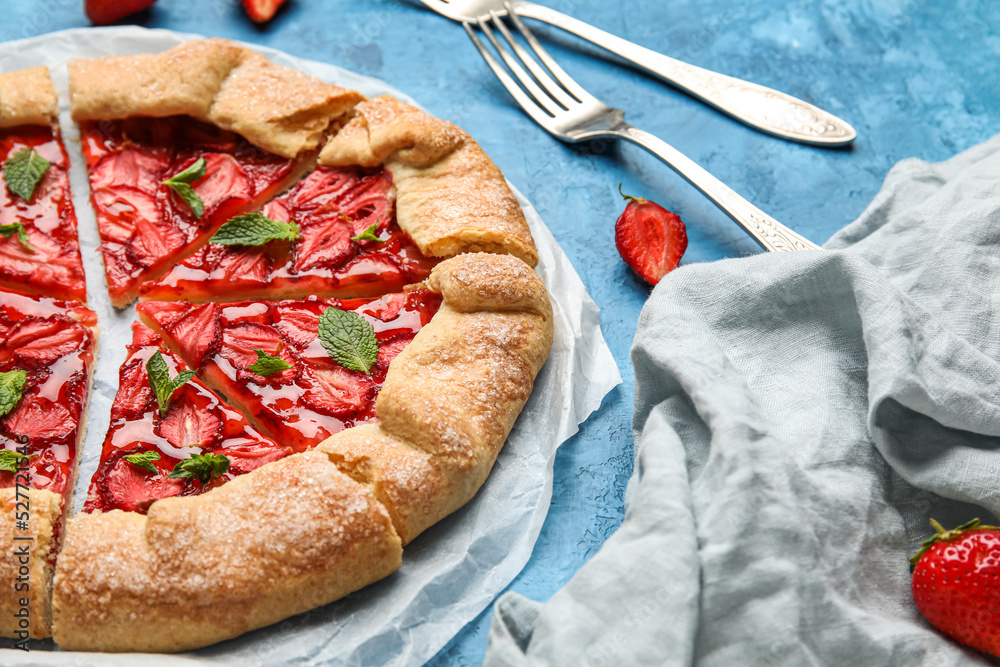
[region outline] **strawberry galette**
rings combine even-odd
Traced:
[[[58,131],[57,95],[46,68],[38,67],[0,75],[0,162],[3,166],[0,182],[0,286],[57,297],[86,301],[85,279],[77,234],[77,221],[71,199],[68,173],[69,161]]]
[[[100,459],[83,511],[67,522],[52,584],[51,633],[62,650],[179,651],[206,646],[336,600],[399,569],[404,545],[470,500],[484,483],[552,346],[553,324],[548,294],[533,268],[539,258],[522,212],[500,172],[468,133],[389,96],[370,99],[271,63],[247,48],[222,40],[201,40],[161,53],[70,62],[71,115],[79,122],[111,301],[120,307],[141,299]],[[32,633],[44,637],[50,627],[45,616]]]

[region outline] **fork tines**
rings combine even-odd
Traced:
[[[544,126],[546,121],[585,102],[594,99],[567,74],[544,49],[532,33],[515,13],[509,3],[505,3],[508,18],[536,56],[538,61],[525,49],[508,28],[503,18],[495,12],[491,12],[490,20],[479,19],[478,25],[509,69],[504,68],[476,35],[469,23],[464,23],[467,32],[484,59],[502,83],[527,113]],[[500,33],[509,48],[504,47],[491,25]],[[517,82],[509,74],[516,76]]]

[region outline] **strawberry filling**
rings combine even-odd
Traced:
[[[334,297],[370,296],[396,290],[425,279],[438,260],[425,257],[396,223],[391,172],[381,169],[319,167],[282,196],[266,205],[262,212],[273,220],[296,223],[301,235],[294,243],[273,241],[259,246],[228,246],[209,244],[176,267],[161,280],[143,285],[139,294],[145,299],[184,299],[202,301],[230,295],[235,298],[265,298],[274,294],[305,296],[315,294]],[[371,227],[379,240],[353,240]]]
[[[178,323],[208,307],[204,305],[167,306],[158,302],[145,302],[136,306],[142,320],[163,332],[165,341],[179,352],[189,366],[201,368],[200,375],[253,421],[266,435],[301,452],[343,429],[376,419],[375,402],[390,363],[431,318],[440,306],[440,295],[421,289],[372,299],[333,300],[314,297],[298,301],[248,301],[220,305],[216,324],[203,324],[203,330],[221,329],[221,344],[212,355],[201,355],[202,344],[173,336]],[[320,317],[329,306],[355,312],[372,324],[378,348],[376,362],[368,374],[340,366],[329,354],[318,334]],[[264,376],[248,368],[258,360],[257,350],[284,361],[293,367]]]
[[[200,246],[229,218],[254,208],[278,192],[295,173],[297,162],[264,152],[237,135],[183,116],[85,123],[81,125],[83,150],[87,159],[93,204],[96,210],[108,283],[113,303],[121,307],[134,298],[140,283],[156,278]],[[162,182],[192,166],[200,157],[206,161],[206,174],[190,185],[205,205],[203,215],[198,219],[184,199]]]
[[[197,378],[190,380],[173,395],[166,413],[162,415],[147,378],[146,363],[158,351],[162,352],[172,377],[185,368],[180,360],[161,348],[159,336],[137,322],[133,327],[133,341],[128,358],[120,370],[119,390],[112,409],[111,423],[104,442],[100,466],[92,479],[84,511],[107,511],[115,509],[145,513],[154,501],[166,497],[198,494],[291,453],[291,449],[269,440],[252,427],[241,414],[222,401]],[[230,462],[227,472],[206,482],[197,479],[170,479],[169,475],[179,462],[193,454],[214,454],[226,456]],[[129,455],[140,455],[154,451],[160,458],[148,462],[156,469],[155,473],[124,458]],[[185,318],[176,321],[179,327]]]
[[[34,150],[52,163],[38,184],[30,201],[26,201],[11,193],[0,176],[0,225],[22,223],[34,249],[29,249],[19,242],[16,234],[6,238],[0,237],[0,285],[43,294],[86,301],[84,273],[77,234],[77,222],[70,194],[68,173],[69,161],[59,138],[50,127],[21,126],[0,130],[0,164],[26,147]]]
[[[81,416],[86,399],[89,366],[93,363],[94,335],[88,327],[96,325],[96,314],[80,305],[0,289],[0,372],[26,370],[26,378],[20,398],[9,413],[0,418],[0,448],[15,450],[21,446],[19,439],[27,438],[28,460],[28,484],[31,488],[46,489],[66,497],[70,490]],[[13,487],[17,482],[14,473],[0,470],[0,488]]]

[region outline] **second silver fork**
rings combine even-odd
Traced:
[[[490,21],[480,17],[478,25],[514,75],[516,81],[496,59],[477,36],[469,23],[464,23],[466,31],[489,66],[526,113],[551,134],[566,142],[575,143],[601,138],[619,138],[631,141],[650,151],[703,193],[768,251],[815,250],[819,247],[767,215],[676,149],[657,137],[625,122],[623,110],[605,104],[577,84],[551,57],[506,2],[508,11],[507,15],[539,60],[544,64],[544,68],[521,46],[496,12],[491,12]],[[501,44],[490,24],[503,36],[513,53]]]

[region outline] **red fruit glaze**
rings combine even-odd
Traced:
[[[68,174],[69,162],[61,141],[52,128],[40,126],[21,126],[0,130],[0,163],[25,148],[32,148],[52,164],[37,186],[31,201],[26,202],[8,190],[0,172],[0,226],[20,222],[28,233],[34,251],[28,250],[17,239],[16,234],[6,238],[0,237],[0,286],[51,296],[86,301],[85,280],[77,233],[77,222],[71,198]]]
[[[172,270],[161,280],[143,285],[139,292],[142,299],[203,301],[225,299],[264,299],[278,295],[293,298],[315,295],[337,298],[380,295],[424,280],[439,259],[425,257],[396,223],[391,172],[381,169],[319,167],[282,196],[266,205],[262,213],[273,219],[297,223],[301,237],[295,243],[273,242],[254,247],[208,244]],[[350,240],[376,224],[376,235],[385,242]]]
[[[616,246],[623,260],[644,280],[655,286],[663,276],[677,267],[688,245],[685,225],[677,215],[648,200],[623,195],[628,202],[625,210],[616,222],[615,231]]]
[[[154,500],[170,496],[198,494],[269,462],[291,454],[291,448],[276,443],[262,435],[238,412],[220,399],[197,378],[190,380],[174,395],[166,415],[162,416],[149,384],[144,364],[158,351],[162,352],[172,376],[187,367],[175,356],[161,347],[159,337],[140,323],[135,323],[128,357],[120,370],[119,389],[112,408],[111,421],[104,443],[100,462],[89,489],[84,511],[107,511],[115,509],[145,513]],[[225,474],[204,484],[196,480],[174,480],[166,478],[180,460],[190,457],[192,453],[223,454],[230,458],[230,468]],[[152,462],[158,471],[155,475],[124,460],[124,455],[156,450],[162,458]]]
[[[251,419],[261,431],[298,452],[306,450],[343,429],[375,419],[375,402],[390,362],[438,310],[441,296],[425,290],[415,290],[402,294],[392,294],[376,299],[333,300],[314,297],[298,301],[249,301],[221,304],[218,320],[222,334],[218,352],[202,356],[203,345],[198,335],[187,339],[172,336],[178,322],[206,306],[183,304],[182,308],[157,302],[140,303],[136,309],[145,323],[164,332],[165,341],[202,375],[204,379]],[[377,361],[369,376],[342,368],[331,359],[318,337],[319,316],[329,306],[356,312],[373,324],[379,346]],[[257,360],[255,349],[279,356],[294,367],[266,378],[245,369]]]
[[[74,472],[81,415],[86,402],[90,367],[93,362],[94,334],[91,328],[97,325],[96,313],[79,304],[0,289],[0,372],[24,369],[27,375],[21,398],[12,411],[0,419],[0,447],[13,450],[19,447],[17,436],[27,436],[29,457],[28,480],[30,488],[46,489],[67,498]],[[0,471],[0,488],[13,487],[16,481],[13,473]]]
[[[243,5],[248,16],[255,22],[265,22],[271,19],[276,13],[285,0],[243,0]]]
[[[295,175],[299,161],[286,159],[263,151],[236,135],[186,117],[162,117],[81,123],[82,147],[87,160],[93,205],[96,210],[111,302],[120,307],[134,299],[140,283],[157,278],[201,246],[226,220],[255,208],[282,190]],[[191,166],[200,156],[206,160],[206,175],[192,185],[206,206],[199,220],[171,188],[161,182]]]
[[[937,542],[919,559],[913,571],[912,592],[917,607],[932,625],[961,643],[1000,657],[1000,531],[989,529],[974,529],[960,533],[958,537]]]
[[[156,0],[85,0],[85,12],[88,18],[96,25],[106,25],[153,5]]]

